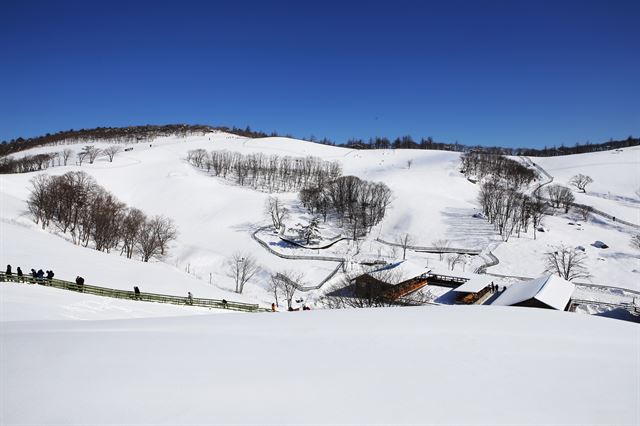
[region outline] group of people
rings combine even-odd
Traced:
[[[34,283],[42,283],[46,284],[51,282],[55,275],[52,270],[47,270],[46,272],[41,269],[37,271],[32,268],[30,272],[30,277],[29,282]],[[7,281],[25,282],[25,276],[21,268],[22,267],[17,267],[15,274],[13,273],[11,265],[7,265],[4,276]]]
[[[492,282],[490,286],[489,287],[491,293],[497,293],[501,291],[504,291],[506,290],[506,286],[504,286],[502,290],[500,290],[500,286],[498,285],[496,285]]]

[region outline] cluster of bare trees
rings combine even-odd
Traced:
[[[554,184],[546,187],[546,193],[550,202],[552,207],[559,208],[563,208],[567,214],[572,204],[575,200],[575,197],[570,189],[564,186],[558,184]]]
[[[44,170],[50,167],[65,165],[66,166],[74,151],[68,148],[58,152],[53,152],[34,155],[26,155],[20,158],[12,158],[10,157],[0,158],[0,174],[5,173],[25,173]],[[122,151],[122,147],[118,145],[111,145],[104,149],[99,149],[92,145],[86,145],[81,151],[77,153],[77,164],[82,165],[84,161],[88,161],[92,165],[97,158],[104,156],[111,162],[118,153]]]
[[[542,219],[548,212],[547,202],[538,197],[531,197],[511,187],[503,181],[491,180],[482,184],[478,198],[484,214],[505,242],[515,233],[519,236],[521,232],[527,232],[529,225],[533,226],[535,240],[536,237],[536,229],[540,224]]]
[[[271,275],[271,279],[269,285],[269,291],[274,295],[275,303],[279,308],[279,298],[284,299],[287,303],[287,308],[291,309],[296,292],[304,285],[304,275],[305,274],[291,271],[280,271]]]
[[[382,220],[391,201],[391,191],[384,183],[366,181],[354,176],[342,176],[328,182],[321,186],[312,186],[306,187],[299,192],[299,198],[303,205],[313,214],[321,214],[325,223],[329,214],[335,214],[343,227],[347,226],[352,232],[354,239],[365,233]]]
[[[537,176],[536,172],[517,161],[511,159],[502,155],[476,151],[472,151],[460,155],[462,171],[467,178],[473,177],[480,179],[487,177],[504,181],[513,187],[520,188],[532,182]]]
[[[41,224],[42,228],[53,226],[65,234],[70,235],[74,243],[86,247],[92,242],[96,250],[109,252],[119,248],[129,259],[137,253],[145,263],[152,258],[164,255],[170,242],[176,238],[177,231],[171,219],[161,216],[149,218],[140,210],[128,207],[113,195],[100,186],[85,172],[69,172],[59,176],[38,175],[31,180],[31,193],[27,202],[29,211],[35,222]]]
[[[341,175],[341,165],[337,162],[328,162],[316,157],[297,158],[285,156],[272,155],[268,156],[261,153],[253,153],[245,155],[239,153],[224,151],[216,151],[208,152],[203,149],[189,151],[187,159],[193,166],[204,169],[216,176],[232,180],[241,185],[272,192],[290,191],[313,185],[321,185]]]
[[[14,158],[6,157],[0,159],[0,174],[19,173],[25,173],[43,170],[56,165],[56,160],[60,166],[60,157],[58,153],[42,153],[44,154],[30,155],[26,155],[20,158]]]

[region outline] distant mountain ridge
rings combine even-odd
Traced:
[[[252,130],[249,126],[245,128],[191,124],[169,124],[167,125],[147,125],[120,127],[99,127],[91,129],[67,130],[30,138],[18,138],[3,142],[0,146],[0,157],[40,146],[67,143],[77,143],[83,140],[128,143],[152,140],[159,137],[172,136],[186,136],[214,131],[221,131],[246,137],[257,138],[280,135],[276,132],[269,133]],[[414,141],[412,137],[407,135],[392,141],[384,137],[371,138],[366,142],[361,139],[351,139],[341,146],[353,149],[406,149],[439,150],[461,152],[478,151],[489,153],[507,155],[522,155],[538,157],[546,157],[602,151],[640,145],[640,138],[629,137],[623,140],[615,140],[594,144],[588,142],[584,144],[577,143],[573,146],[547,147],[542,149],[526,148],[516,148],[473,146],[457,143],[449,143],[437,142],[430,138],[423,138],[418,142]],[[326,138],[319,140],[312,136],[308,141],[328,145],[338,145]]]

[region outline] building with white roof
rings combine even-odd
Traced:
[[[575,289],[575,285],[555,275],[545,275],[538,278],[520,283],[515,283],[505,290],[492,304],[500,306],[518,306],[533,307],[562,310],[567,310],[571,297]]]

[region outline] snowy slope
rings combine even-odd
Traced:
[[[348,242],[342,242],[330,250],[332,256],[347,257],[357,252],[361,256],[395,261],[402,254],[372,240],[376,238],[394,242],[401,234],[410,233],[414,245],[431,246],[436,239],[447,239],[453,247],[484,249],[491,243],[500,262],[491,272],[537,277],[544,271],[543,254],[552,245],[562,242],[574,246],[581,245],[587,248],[588,265],[595,282],[640,290],[638,254],[629,247],[630,229],[595,219],[576,228],[571,217],[547,217],[544,222],[551,232],[540,234],[535,242],[530,233],[502,244],[486,220],[472,217],[477,210],[477,186],[466,180],[458,171],[458,153],[435,151],[399,150],[358,151],[285,138],[248,139],[223,132],[183,138],[162,138],[149,143],[132,144],[133,151],[119,153],[111,164],[104,157],[94,163],[50,168],[45,173],[62,174],[71,170],[84,170],[129,206],[140,208],[149,215],[163,214],[175,220],[180,234],[165,259],[147,264],[75,246],[61,237],[40,230],[25,214],[25,202],[29,193],[29,181],[36,173],[0,176],[0,264],[54,270],[59,278],[73,280],[77,274],[84,276],[90,284],[127,289],[137,285],[144,291],[183,295],[190,291],[196,296],[256,302],[269,306],[273,299],[266,289],[269,275],[274,271],[291,270],[303,272],[309,285],[316,285],[336,267],[336,262],[281,259],[268,252],[251,238],[252,231],[268,223],[262,210],[268,194],[237,186],[230,182],[209,176],[186,163],[187,151],[197,149],[303,156],[310,155],[341,162],[344,173],[386,183],[393,190],[393,202],[383,222],[373,230],[368,240],[356,247]],[[603,164],[602,173],[594,177],[594,190],[606,190],[630,198],[633,185],[627,185],[619,193],[615,190],[621,182],[637,180],[639,174],[635,167],[638,150],[629,149],[617,154],[606,152],[592,154],[590,162]],[[242,296],[232,292],[234,285],[226,272],[226,261],[237,250],[252,253],[263,269],[246,287]],[[582,170],[586,163],[583,154],[552,159],[533,159],[554,173],[560,170],[554,163],[570,165],[568,176]],[[407,258],[418,267],[447,267],[437,257],[410,252]],[[18,154],[22,155],[82,148],[83,144],[41,147]],[[606,241],[613,249],[604,252],[589,245],[596,240]],[[295,192],[278,195],[292,207],[298,198]],[[299,254],[322,255],[322,250],[302,250]],[[300,221],[301,215],[293,215],[289,225]],[[456,270],[461,273],[465,266],[458,265]]]
[[[109,321],[51,321],[2,323],[0,329],[2,388],[0,415],[1,424],[79,425],[94,424],[342,424],[597,424],[638,425],[640,330],[635,324],[581,315],[533,309],[484,307],[417,308],[224,315]]]
[[[640,190],[640,146],[616,150],[555,157],[530,157],[533,161],[542,167],[554,177],[554,183],[569,186],[569,179],[578,174],[583,174],[591,177],[594,181],[586,187],[586,195],[575,189],[574,193],[577,202],[589,205],[627,221],[640,225],[640,196],[635,192]]]
[[[36,285],[2,284],[0,288],[0,322],[15,321],[50,320],[105,320],[131,318],[164,317],[217,313],[234,313],[234,311],[214,310],[204,308],[181,306],[116,299],[84,294]]]

